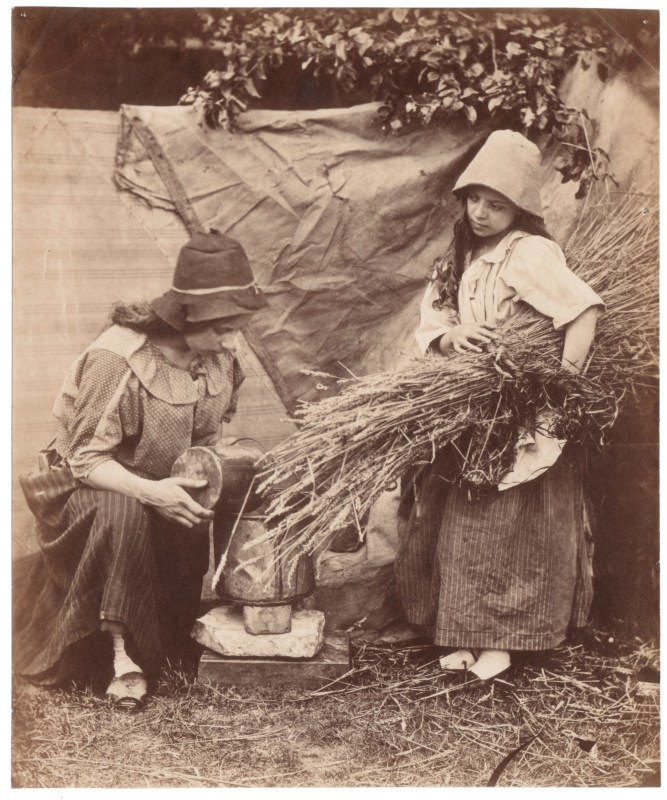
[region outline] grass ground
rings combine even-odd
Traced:
[[[357,641],[353,645],[353,668],[343,681],[314,692],[274,687],[218,687],[185,680],[181,674],[167,673],[144,711],[133,715],[120,713],[90,691],[48,691],[17,681],[14,692],[13,785],[17,787],[88,787],[457,786],[574,787],[659,786],[659,703],[640,671],[657,667],[658,650],[637,640],[619,644],[606,635],[589,632],[586,641],[573,643],[513,667],[509,675],[491,685],[447,691],[434,649],[423,645],[385,646]]]

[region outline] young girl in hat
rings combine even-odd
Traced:
[[[399,519],[402,547],[397,563],[397,582],[408,620],[429,630],[435,643],[452,651],[440,660],[443,667],[473,680],[493,678],[510,667],[511,652],[553,648],[563,641],[570,625],[584,625],[591,601],[591,579],[580,476],[576,457],[538,426],[529,441],[519,448],[511,471],[502,479],[497,493],[475,498],[463,489],[445,483],[441,474],[442,454],[421,482],[419,501]],[[422,352],[431,351],[445,358],[455,352],[481,352],[496,336],[496,327],[525,303],[553,320],[554,329],[563,332],[562,366],[578,372],[588,355],[602,303],[599,297],[567,267],[563,253],[545,229],[539,191],[540,159],[539,149],[517,132],[494,131],[453,187],[464,207],[446,257],[438,263],[421,305],[421,323],[415,335]]]
[[[81,660],[101,659],[101,670],[110,673],[107,693],[119,706],[133,710],[142,704],[147,692],[147,676],[155,673],[165,659],[182,657],[199,605],[202,579],[208,567],[209,545],[206,524],[214,513],[200,506],[185,490],[206,482],[169,476],[176,457],[190,446],[213,444],[220,436],[220,424],[234,413],[242,373],[230,345],[234,334],[267,302],[255,284],[248,260],[240,244],[216,232],[195,234],[180,252],[171,288],[162,296],[146,304],[116,304],[111,316],[112,324],[79,357],[67,375],[54,408],[60,430],[50,449],[42,454],[41,469],[21,480],[24,493],[36,520],[41,553],[28,576],[17,576],[15,647],[17,672],[39,684],[59,684],[81,670]]]

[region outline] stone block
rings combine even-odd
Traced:
[[[244,627],[241,610],[236,607],[220,606],[213,609],[195,622],[191,635],[203,646],[221,655],[235,657],[274,658],[311,658],[316,655],[323,645],[324,635],[324,615],[321,611],[307,610],[293,611],[291,617],[292,624],[290,632],[283,633],[256,635],[247,632]]]
[[[245,632],[256,635],[287,633],[291,631],[291,605],[268,606],[243,606],[243,621]]]
[[[325,635],[322,649],[312,658],[303,660],[279,658],[236,658],[223,656],[206,649],[200,660],[198,672],[198,680],[220,686],[288,686],[311,690],[322,688],[342,677],[351,669],[349,639],[345,633],[333,633]]]

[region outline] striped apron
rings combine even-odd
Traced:
[[[556,463],[540,477],[511,489],[475,498],[450,482],[444,453],[414,481],[408,481],[399,510],[399,551],[395,565],[398,590],[408,622],[426,627],[436,643],[442,646],[515,650],[539,650],[552,648],[563,642],[569,628],[586,625],[592,597],[592,542],[585,516],[580,464],[576,453],[566,451]]]
[[[26,499],[36,519],[36,531],[41,552],[18,561],[14,570],[14,661],[17,673],[43,684],[58,684],[78,672],[82,643],[107,649],[102,660],[111,667],[110,636],[99,636],[105,620],[123,623],[127,631],[127,653],[150,674],[155,674],[166,658],[177,658],[188,645],[188,634],[199,609],[202,579],[208,567],[209,549],[208,525],[190,529],[168,521],[135,500],[118,493],[91,489],[76,481],[66,465],[61,464],[21,480]]]

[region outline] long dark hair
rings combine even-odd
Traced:
[[[429,278],[434,279],[438,290],[438,297],[433,304],[435,308],[440,309],[446,306],[457,308],[457,294],[464,268],[467,254],[471,252],[477,240],[468,219],[466,208],[466,199],[464,195],[461,199],[464,208],[454,224],[452,240],[444,257],[436,259],[432,266],[432,270]],[[518,212],[509,230],[519,230],[532,235],[538,235],[548,239],[554,240],[546,228],[544,221],[539,217],[523,210],[518,208]]]
[[[157,315],[149,303],[145,302],[131,303],[117,302],[113,305],[110,317],[111,324],[115,324],[153,337],[158,336],[172,335],[178,331]]]
[[[186,322],[182,330],[171,325],[157,314],[150,303],[144,302],[126,303],[118,300],[112,307],[109,319],[111,325],[115,324],[152,337],[171,336],[183,333],[195,332],[211,324],[214,320],[208,319],[198,322]]]

